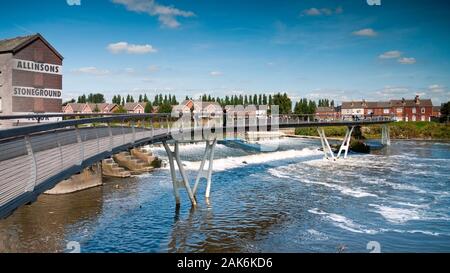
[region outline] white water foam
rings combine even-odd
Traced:
[[[382,216],[388,221],[392,223],[398,224],[402,224],[412,220],[419,220],[421,219],[419,211],[412,209],[401,208],[397,208],[379,205],[373,204],[369,204],[369,206],[373,207],[377,210],[374,211]]]
[[[332,213],[328,213],[318,209],[319,208],[314,208],[307,211],[313,214],[320,215],[321,215],[326,219],[331,220],[332,224],[343,229],[356,233],[374,234],[378,233],[378,231],[371,229],[367,229],[363,226],[359,224],[355,223],[350,219],[349,219],[344,216]]]
[[[271,175],[280,178],[295,180],[307,184],[312,184],[324,186],[338,191],[345,195],[353,196],[357,198],[368,197],[379,197],[375,194],[364,191],[362,188],[355,187],[351,188],[333,183],[327,182],[312,181],[306,178],[293,175],[292,176],[292,172],[298,169],[295,164],[293,164],[286,167],[282,167],[270,169],[268,171]]]
[[[214,172],[223,171],[248,165],[264,163],[274,161],[296,158],[301,157],[312,156],[316,155],[321,154],[321,152],[313,149],[305,148],[301,150],[294,150],[280,151],[268,153],[263,153],[243,156],[235,157],[229,157],[217,159],[214,160]],[[184,161],[185,168],[189,170],[198,170],[202,161]]]

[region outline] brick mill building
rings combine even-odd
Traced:
[[[39,34],[20,37],[10,39],[0,40],[0,114],[5,115],[13,114],[36,113],[57,113],[61,112],[62,98],[62,66],[63,58],[59,52],[47,41]]]

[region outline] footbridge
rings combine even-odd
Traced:
[[[213,168],[214,148],[218,140],[235,136],[240,132],[255,131],[276,131],[281,128],[316,127],[319,133],[325,158],[336,160],[347,155],[351,136],[355,126],[382,124],[382,143],[389,146],[389,133],[387,124],[394,120],[388,116],[376,116],[356,118],[346,117],[320,119],[306,115],[271,115],[254,118],[222,115],[206,118],[192,114],[174,117],[174,114],[87,114],[18,115],[0,117],[0,218],[6,217],[22,205],[34,202],[40,194],[52,188],[62,180],[67,179],[93,164],[120,152],[144,145],[160,143],[164,146],[168,156],[176,205],[180,204],[179,189],[185,189],[193,206],[197,205],[196,194],[201,180],[206,179],[206,198],[210,197],[211,179]],[[179,144],[185,142],[198,142],[199,140],[206,143],[204,155],[198,172],[194,181],[190,181],[180,159]],[[323,129],[328,126],[346,126],[347,132],[337,155],[332,150]]]

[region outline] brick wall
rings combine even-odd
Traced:
[[[13,70],[12,75],[12,86],[18,86],[53,89],[62,89],[62,75],[57,75],[51,74],[17,70]],[[62,99],[35,98],[27,97],[20,97],[12,96],[12,112],[62,112]],[[34,42],[15,54],[13,58],[51,64],[62,65],[62,60],[49,48],[45,45],[46,44],[39,39]]]

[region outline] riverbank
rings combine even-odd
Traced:
[[[427,140],[450,140],[450,124],[431,122],[424,122],[420,121],[418,122],[394,122],[389,124],[390,134],[391,139],[404,139]],[[381,125],[373,125],[371,126],[362,126],[361,130],[363,137],[370,139],[375,138],[381,138]],[[346,128],[342,126],[338,126],[334,127],[324,127],[325,134],[330,137],[344,137],[346,132]],[[297,128],[295,131],[295,135],[308,136],[318,136],[317,130],[314,128]]]

